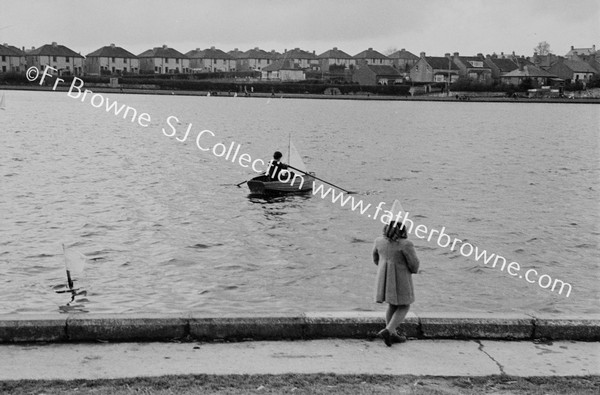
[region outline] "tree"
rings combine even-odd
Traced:
[[[550,49],[550,45],[545,41],[541,41],[534,49],[534,53],[536,53],[540,56],[543,56],[551,54],[552,52]]]
[[[388,56],[398,51],[397,47],[389,47],[384,51],[384,55]]]

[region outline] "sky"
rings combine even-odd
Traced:
[[[204,49],[214,46],[227,52],[236,48],[245,51],[254,47],[281,52],[296,47],[319,54],[336,47],[353,56],[369,47],[385,54],[404,48],[418,56],[422,51],[431,57],[457,52],[464,55],[512,53],[531,56],[536,45],[543,41],[549,42],[551,52],[562,56],[572,48],[600,47],[600,0],[437,0],[422,1],[392,0],[134,0],[0,0],[0,43],[29,48],[56,42],[84,55],[111,43],[120,46],[137,55],[145,50],[165,44],[183,53],[197,48]]]

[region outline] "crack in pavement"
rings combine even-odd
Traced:
[[[481,341],[479,340],[473,340],[478,344],[479,344],[478,350],[482,352],[488,356],[498,367],[500,371],[501,375],[506,375],[505,370],[504,372],[504,367],[488,353],[483,349],[484,347]]]

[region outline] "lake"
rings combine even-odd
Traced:
[[[241,144],[240,152],[267,161],[276,149],[285,153],[290,135],[310,170],[323,179],[357,193],[352,197],[373,205],[399,199],[414,221],[485,249],[572,286],[569,297],[536,285],[412,235],[423,272],[413,277],[417,298],[412,311],[564,313],[599,313],[600,106],[592,104],[494,103],[331,100],[101,94],[104,100],[117,101],[150,115],[147,128],[68,96],[66,92],[0,91],[6,95],[6,108],[0,115],[0,313],[116,312],[273,312],[382,310],[373,300],[375,269],[371,256],[373,241],[382,231],[382,223],[318,196],[306,195],[267,200],[249,195],[248,187],[235,185],[256,175],[253,171],[197,148],[196,135],[207,128],[216,136],[202,137],[202,146]],[[82,292],[73,299],[64,290],[66,279],[61,243],[84,254],[90,260],[76,285]],[[169,138],[168,116],[177,116],[176,135]],[[188,141],[179,142],[189,124],[193,123]]]

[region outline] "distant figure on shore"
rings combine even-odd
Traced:
[[[280,161],[282,157],[282,152],[276,151],[273,156],[273,159],[269,162],[268,167],[267,174],[270,178],[270,179],[274,181],[278,181],[279,173],[283,170],[287,170],[288,166]]]
[[[410,304],[415,300],[412,280],[411,276],[419,271],[419,262],[412,242],[407,239],[407,230],[402,224],[393,221],[383,227],[383,235],[376,239],[372,253],[374,262],[378,267],[376,282],[375,302],[380,303],[386,302],[389,304],[386,313],[386,327],[378,333],[388,347],[394,342],[400,343],[406,341],[405,337],[397,333],[397,328],[403,321],[410,308]]]

